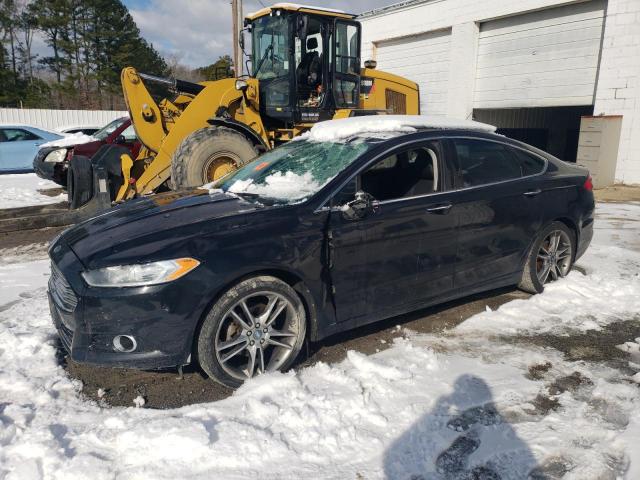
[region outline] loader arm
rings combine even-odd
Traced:
[[[170,178],[171,172],[171,161],[174,153],[182,141],[198,129],[210,126],[208,120],[213,119],[221,107],[225,108],[228,115],[232,118],[248,126],[258,134],[265,141],[269,141],[258,111],[254,105],[258,104],[257,80],[250,79],[250,92],[246,93],[249,106],[247,106],[242,91],[235,89],[235,79],[223,79],[221,80],[201,83],[204,87],[186,106],[180,115],[174,121],[170,129],[161,126],[161,122],[147,122],[142,116],[142,123],[153,126],[150,128],[152,140],[162,132],[159,142],[154,143],[155,155],[144,171],[118,200],[131,198],[137,195],[151,193]],[[136,133],[140,132],[136,127]]]
[[[167,133],[162,113],[159,107],[147,89],[142,79],[136,70],[132,67],[125,67],[121,73],[121,81],[125,102],[137,137],[143,145],[153,152],[158,152],[163,139]]]

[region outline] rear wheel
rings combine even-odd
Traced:
[[[232,388],[237,388],[246,380],[255,375],[271,371],[285,370],[291,366],[301,350],[306,332],[306,317],[303,305],[297,293],[286,283],[274,277],[268,276],[260,276],[247,279],[228,290],[215,304],[205,319],[198,338],[197,352],[200,365],[207,374],[216,381]]]
[[[185,138],[178,147],[172,159],[172,181],[174,188],[196,187],[214,181],[243,166],[258,155],[253,143],[240,133],[229,128],[212,126],[197,130]]]
[[[572,268],[575,254],[575,235],[563,222],[554,222],[544,230],[543,230],[534,243],[525,266],[519,288],[531,293],[542,293],[545,284],[566,276]]]
[[[93,177],[91,161],[86,157],[79,156],[71,159],[67,172],[67,187],[68,199],[71,209],[75,209],[79,208],[85,204],[91,199],[93,192]]]

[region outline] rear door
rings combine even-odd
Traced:
[[[2,128],[0,131],[0,171],[12,171],[33,170],[33,161],[39,146],[46,141],[34,133],[22,128]]]
[[[361,173],[336,196],[330,222],[330,236],[332,248],[331,274],[338,317],[340,321],[360,319],[364,323],[417,308],[432,298],[445,294],[453,288],[453,264],[456,252],[455,217],[450,214],[452,192],[443,186],[441,142],[424,142],[386,155]],[[376,207],[369,215],[357,220],[347,219],[340,210],[340,205],[352,199],[355,190],[363,191],[375,197]]]
[[[497,141],[477,138],[452,138],[451,144],[457,170],[457,193],[453,203],[452,211],[458,219],[457,261],[454,282],[456,289],[467,289],[482,288],[487,284],[518,280],[525,256],[541,225],[542,213],[539,205],[542,181],[540,176],[546,165],[546,160]]]

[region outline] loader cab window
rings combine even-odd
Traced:
[[[253,76],[260,81],[263,94],[263,100],[268,108],[289,106],[290,102],[289,52],[290,48],[289,35],[289,23],[286,16],[278,15],[273,15],[256,19],[252,26],[252,52]]]
[[[311,16],[302,15],[297,18],[297,27],[294,42],[294,56],[296,64],[296,92],[297,100],[303,116],[302,120],[313,120],[313,116],[310,112],[307,119],[305,117],[305,110],[319,108],[323,104],[326,92],[326,80],[324,76],[325,48],[324,39],[328,29],[327,23]]]
[[[334,77],[333,84],[333,91],[337,107],[348,108],[353,108],[358,106],[359,99],[360,69],[360,26],[357,22],[344,21],[340,20],[335,22],[335,35],[332,39],[332,47],[335,58],[331,59]]]

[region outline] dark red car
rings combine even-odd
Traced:
[[[64,187],[67,187],[67,172],[70,159],[75,155],[81,155],[91,158],[103,145],[112,144],[119,144],[130,149],[133,159],[137,156],[141,145],[137,138],[129,117],[121,117],[106,125],[91,136],[92,140],[87,142],[87,136],[69,136],[42,146],[37,153],[33,163],[34,170],[39,177],[53,181]],[[74,143],[76,141],[82,143]]]

